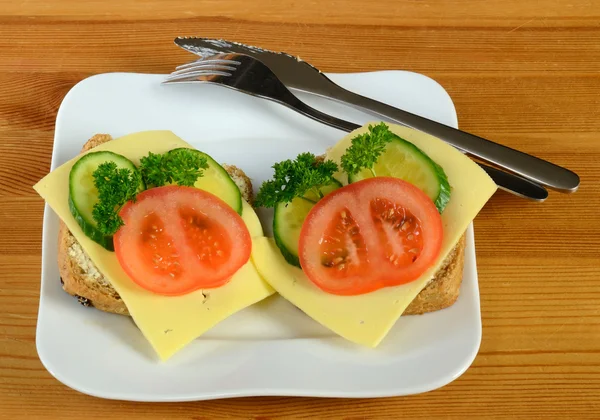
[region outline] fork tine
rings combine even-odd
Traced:
[[[177,74],[173,73],[167,76],[165,80],[162,82],[163,84],[170,83],[187,81],[191,81],[200,76],[231,76],[232,74],[224,71],[214,70],[200,70],[196,71],[191,71],[187,73],[181,73]]]
[[[207,65],[215,64],[230,65],[238,65],[242,64],[239,61],[222,59],[199,59],[194,61],[177,66],[175,70],[179,70],[206,64]]]
[[[234,71],[237,69],[237,65],[242,64],[238,61],[221,59],[216,59],[214,60],[198,60],[178,67],[175,71],[171,73],[171,77],[172,76],[180,74],[182,75],[204,70],[210,70],[224,72],[230,71]]]
[[[189,67],[182,69],[176,70],[171,73],[171,75],[184,74],[197,71],[209,70],[220,71],[234,71],[238,68],[233,66],[219,65],[201,65],[197,66]]]

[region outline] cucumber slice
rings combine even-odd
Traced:
[[[125,168],[134,171],[138,170],[131,161],[121,155],[107,151],[87,153],[75,163],[70,172],[69,179],[69,206],[71,213],[87,236],[108,250],[113,251],[113,238],[104,234],[98,230],[96,221],[93,218],[92,213],[94,206],[98,201],[98,192],[94,184],[93,174],[100,164],[107,162],[114,162],[118,168]],[[141,182],[138,189],[141,191],[145,188],[143,182]]]
[[[413,144],[395,135],[395,139],[388,143],[384,151],[379,157],[373,168],[376,176],[388,176],[402,179],[416,186],[426,193],[434,203],[441,214],[450,199],[451,188],[443,168],[430,159],[426,154]],[[373,177],[374,175],[368,168],[355,175],[349,175],[348,179],[350,183]]]
[[[281,203],[276,206],[274,210],[273,227],[274,239],[282,254],[288,263],[300,267],[298,252],[299,237],[303,222],[314,204],[302,198],[296,198],[289,203]],[[327,186],[320,187],[321,192],[325,195],[337,189],[342,187],[342,184],[335,180]],[[318,200],[314,192],[310,192],[304,197],[314,201]]]
[[[224,168],[208,155],[200,151],[191,149],[195,152],[199,154],[206,159],[208,165],[207,169],[203,169],[203,176],[198,179],[194,185],[195,187],[211,193],[224,201],[240,215],[242,214],[242,198],[241,193],[238,187]],[[167,153],[173,153],[180,149],[174,149]]]

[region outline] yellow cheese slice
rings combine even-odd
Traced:
[[[392,131],[421,149],[443,168],[447,175],[452,189],[451,198],[442,215],[444,234],[441,252],[435,264],[417,280],[405,285],[386,288],[366,294],[355,296],[339,296],[326,293],[311,283],[301,270],[286,263],[272,239],[260,238],[256,240],[253,260],[262,277],[274,287],[276,291],[311,317],[326,327],[350,341],[370,347],[374,347],[378,345],[411,302],[433,277],[447,255],[453,248],[470,223],[496,190],[497,186],[480,167],[453,147],[436,138],[409,128],[390,124]],[[356,135],[366,132],[368,128],[365,126],[349,134],[328,151],[327,157],[339,163],[342,155]]]
[[[70,169],[79,158],[78,156],[56,169],[33,187],[64,222],[100,271],[106,276],[122,298],[136,324],[151,344],[162,360],[166,360],[190,342],[229,316],[273,294],[274,290],[260,277],[251,261],[242,267],[227,284],[218,288],[199,290],[182,296],[168,297],[157,295],[138,286],[128,277],[119,264],[115,254],[106,250],[88,238],[83,232],[71,214],[68,205],[68,180]],[[169,131],[150,131],[128,135],[103,144],[93,149],[93,151],[108,150],[125,156],[136,164],[149,152],[162,153],[175,148],[191,146]],[[243,218],[253,238],[260,238],[263,233],[259,219],[250,205],[243,202]]]

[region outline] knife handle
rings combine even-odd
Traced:
[[[575,192],[579,186],[580,180],[577,174],[567,169],[531,155],[425,118],[349,91],[334,83],[328,79],[331,83],[325,95],[329,98],[355,107],[367,113],[375,114],[388,120],[427,133],[443,140],[469,155],[497,166],[534,182],[564,193]]]

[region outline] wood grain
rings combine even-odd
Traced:
[[[354,0],[304,1],[157,1],[83,2],[74,0],[1,2],[0,7],[0,263],[0,418],[278,418],[301,417],[332,418],[497,418],[592,419],[600,416],[600,143],[600,3],[590,0],[548,0],[432,1],[388,0],[369,2]],[[572,195],[551,194],[547,202],[535,205],[499,191],[475,220],[484,340],[475,362],[465,374],[446,387],[423,395],[375,400],[344,400],[297,398],[259,398],[158,405],[99,400],[76,392],[57,382],[42,366],[35,351],[35,330],[39,292],[43,203],[30,187],[49,170],[55,117],[62,98],[75,83],[92,74],[113,71],[163,73],[192,57],[171,44],[174,36],[191,34],[227,38],[297,54],[326,71],[342,72],[399,69],[421,72],[439,81],[452,96],[463,128],[571,168],[582,176],[581,190]]]

